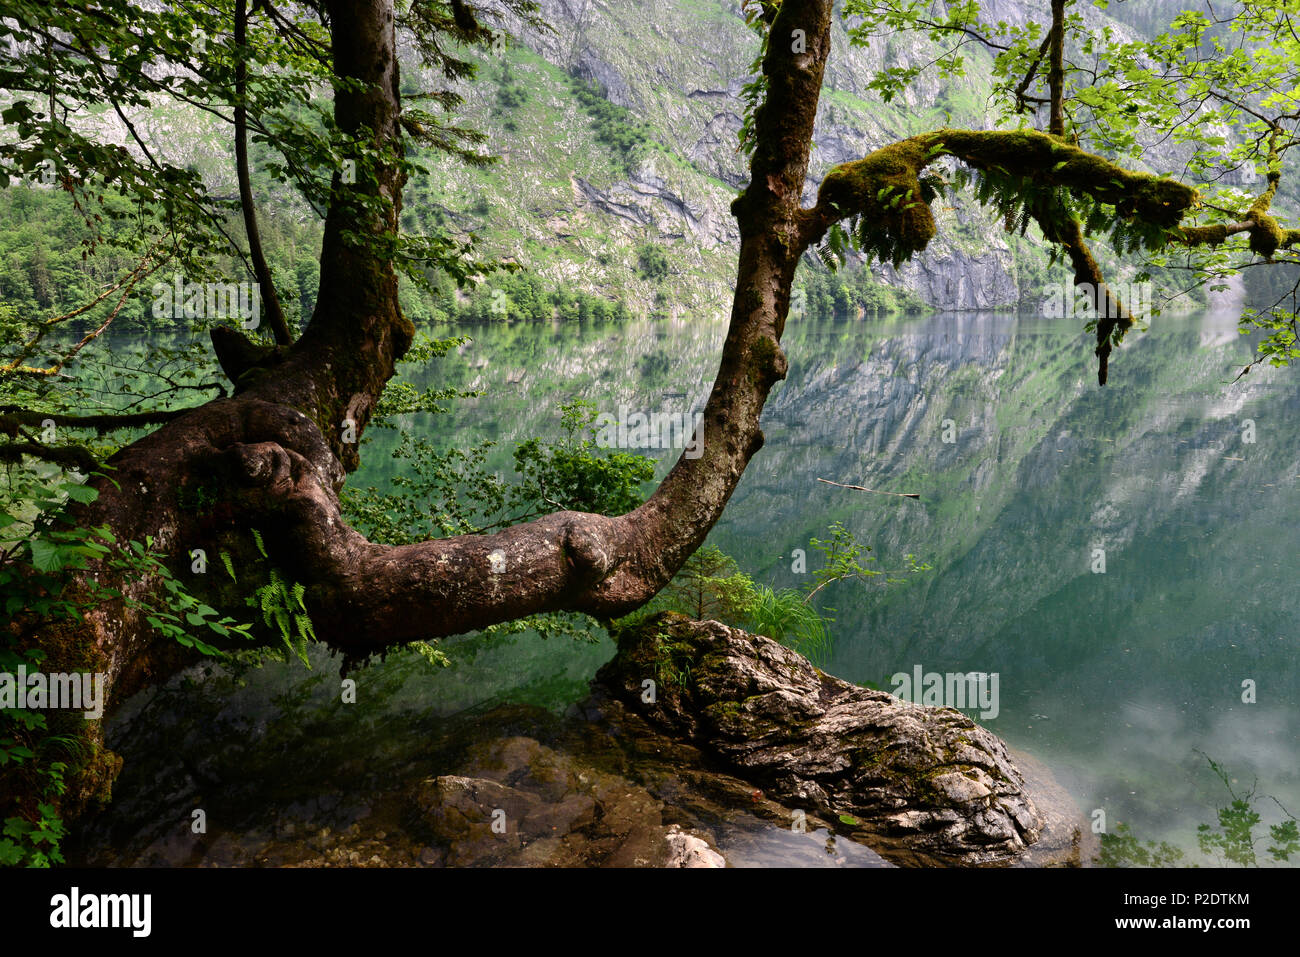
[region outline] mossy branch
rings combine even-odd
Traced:
[[[96,471],[100,466],[98,459],[86,449],[79,446],[49,446],[33,442],[9,442],[0,444],[0,462],[11,463],[20,463],[25,456],[53,463],[65,468],[72,468],[86,474]]]
[[[1136,219],[1152,227],[1174,229],[1186,212],[1200,203],[1198,191],[1175,180],[1130,171],[1040,131],[981,131],[942,129],[894,143],[861,159],[834,167],[823,180],[816,206],[805,212],[801,237],[805,247],[819,241],[831,225],[849,217],[864,217],[891,233],[896,248],[909,255],[924,248],[934,234],[934,221],[929,209],[929,190],[922,191],[921,171],[945,155],[952,155],[974,169],[1041,189],[1059,188],[1113,207],[1119,219]],[[891,208],[878,197],[883,187],[912,194],[911,201]]]
[[[1076,287],[1085,290],[1098,317],[1096,331],[1098,366],[1098,385],[1105,386],[1108,376],[1108,359],[1114,345],[1119,343],[1128,329],[1134,325],[1134,318],[1128,309],[1111,290],[1086,242],[1078,219],[1064,211],[1058,202],[1055,208],[1049,207],[1034,211],[1034,216],[1048,241],[1060,244],[1070,258]]]
[[[1063,193],[1094,204],[1094,219],[1102,206],[1114,208],[1106,218],[1122,244],[1155,246],[1184,236],[1178,225],[1185,214],[1201,203],[1198,190],[1172,179],[1133,172],[1039,130],[981,131],[942,129],[891,144],[862,159],[834,167],[823,180],[815,207],[804,212],[800,235],[804,248],[817,242],[838,222],[852,218],[859,226],[859,244],[866,252],[898,264],[926,247],[937,231],[929,203],[936,194],[936,181],[921,172],[945,155],[952,155],[983,175],[980,198],[992,201],[1005,213],[1010,228],[1018,214],[1022,229],[1030,218],[1039,224],[1049,242],[1060,244],[1071,258],[1076,285],[1088,287],[1098,313],[1099,382],[1105,385],[1110,348],[1133,323],[1133,318],[1106,285],[1084,239],[1084,229],[1066,204]]]
[[[1300,241],[1300,229],[1284,229],[1270,213],[1271,205],[1280,181],[1280,173],[1275,169],[1268,174],[1268,186],[1253,202],[1246,212],[1244,220],[1234,223],[1226,223],[1195,227],[1185,227],[1180,230],[1177,237],[1178,241],[1190,246],[1206,244],[1219,245],[1230,236],[1244,232],[1249,232],[1249,247],[1252,252],[1270,260],[1279,248],[1288,248]]]
[[[0,405],[0,433],[16,436],[19,426],[40,427],[51,421],[56,426],[92,430],[101,434],[117,430],[143,427],[165,423],[185,414],[189,409],[156,410],[136,413],[108,413],[85,415],[40,412],[9,405]]]

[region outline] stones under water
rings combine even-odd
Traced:
[[[281,714],[265,720],[265,692],[228,675],[200,684],[183,677],[133,703],[110,729],[110,741],[127,759],[112,807],[80,828],[68,849],[70,863],[94,865],[215,866],[826,866],[1076,864],[1087,861],[1078,812],[1035,761],[1009,753],[1002,742],[955,711],[916,707],[833,678],[778,643],[715,623],[662,615],[620,636],[620,652],[598,675],[587,698],[561,714],[513,703],[448,717],[418,712],[399,722],[386,712],[310,706],[311,679],[276,699]],[[195,808],[204,810],[205,831],[196,834],[190,823]],[[656,682],[654,701],[645,701],[646,679]]]

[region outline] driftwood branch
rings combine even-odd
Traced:
[[[874,490],[858,485],[837,483],[823,478],[817,478],[817,481],[837,487],[874,493],[920,500],[920,493],[901,493],[879,490]]]

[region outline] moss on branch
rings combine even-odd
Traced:
[[[806,244],[816,243],[830,230],[832,251],[844,245],[835,223],[845,219],[855,219],[860,250],[897,264],[925,248],[937,230],[929,204],[935,193],[935,180],[921,176],[926,167],[949,154],[980,174],[979,200],[996,206],[1010,227],[1018,220],[1022,231],[1031,219],[1039,223],[1046,239],[1065,248],[1074,268],[1076,284],[1089,288],[1100,317],[1097,328],[1100,385],[1105,385],[1110,348],[1135,321],[1109,289],[1083,238],[1085,231],[1061,195],[1065,191],[1093,204],[1088,228],[1109,222],[1117,248],[1152,248],[1190,233],[1178,227],[1187,211],[1201,204],[1198,190],[1172,179],[1131,171],[1049,134],[1034,130],[984,131],[941,129],[893,143],[861,159],[834,167],[823,180],[816,206],[806,214],[802,234]],[[1266,213],[1271,191],[1251,208],[1259,227],[1252,230],[1252,247],[1274,249],[1292,239]],[[1199,241],[1223,241],[1231,227],[1203,227]]]
[[[895,259],[905,259],[924,248],[935,234],[935,223],[929,207],[929,191],[923,189],[922,170],[944,155],[952,155],[1001,184],[1014,183],[1024,190],[1064,189],[1113,207],[1119,220],[1135,220],[1160,229],[1176,228],[1185,213],[1200,202],[1196,189],[1167,178],[1131,171],[1037,130],[981,131],[942,129],[891,144],[864,158],[834,167],[824,179],[805,234],[810,242],[818,241],[832,223],[856,216],[868,227],[883,230],[888,240],[883,249]]]
[[[1194,227],[1183,227],[1180,231],[1180,240],[1188,245],[1207,245],[1216,246],[1222,244],[1231,235],[1240,230],[1234,230],[1231,225],[1225,223]]]
[[[1130,171],[1102,157],[1072,146],[1044,133],[1030,130],[996,131],[940,130],[919,138],[941,144],[946,151],[978,169],[991,169],[1028,178],[1043,186],[1062,187],[1074,193],[1083,193],[1102,203],[1115,206],[1117,214],[1122,218],[1136,217],[1152,225],[1168,228],[1177,226],[1185,212],[1200,202],[1197,190],[1173,179]]]
[[[890,258],[901,260],[924,249],[936,232],[936,224],[928,203],[923,198],[919,174],[928,161],[926,153],[928,146],[919,138],[912,138],[883,148],[862,159],[835,167],[826,176],[819,192],[818,205],[832,212],[832,220],[852,215],[861,217],[867,225],[884,231],[888,235],[890,249],[896,254]]]
[[[1300,241],[1300,229],[1284,229],[1270,213],[1271,204],[1280,181],[1280,174],[1276,171],[1269,174],[1269,185],[1253,202],[1245,213],[1242,221],[1234,223],[1222,223],[1191,227],[1181,227],[1175,234],[1178,241],[1189,246],[1202,245],[1218,246],[1231,236],[1244,232],[1248,233],[1248,246],[1251,251],[1270,260],[1278,248],[1288,248]]]
[[[1271,203],[1280,182],[1280,173],[1275,170],[1269,173],[1268,178],[1269,185],[1252,204],[1247,213],[1247,217],[1253,224],[1249,230],[1249,247],[1251,251],[1268,259],[1272,258],[1278,248],[1287,248],[1300,241],[1300,230],[1285,230],[1270,213]]]

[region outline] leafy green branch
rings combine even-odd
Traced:
[[[160,634],[204,655],[223,654],[199,635],[250,638],[250,625],[235,622],[193,596],[171,573],[153,547],[153,540],[119,542],[107,526],[83,527],[70,520],[65,507],[70,503],[94,503],[99,491],[83,484],[24,471],[7,475],[0,492],[0,576],[3,616],[10,627],[0,628],[0,671],[39,670],[47,656],[42,649],[26,646],[31,626],[84,621],[84,612],[113,600],[138,613]],[[58,808],[72,763],[82,764],[93,756],[94,746],[82,737],[52,733],[45,714],[34,709],[6,708],[0,711],[0,776],[7,784],[20,780],[28,782],[34,805],[6,801],[0,807],[6,813],[0,826],[0,866],[48,866],[64,862],[59,843],[66,834]],[[68,586],[93,561],[122,574],[111,577],[154,584],[141,597],[101,585],[95,576],[82,574],[77,590]]]

